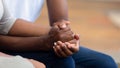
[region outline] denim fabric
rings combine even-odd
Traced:
[[[26,58],[33,59],[37,60],[45,64],[46,66],[46,68],[75,68],[75,64],[73,58],[71,56],[66,58],[61,58],[57,57],[53,51],[47,52],[39,51],[41,52],[23,52],[25,53],[19,52],[14,53],[16,52],[3,52],[11,55],[19,55]]]
[[[80,47],[80,51],[76,53],[71,57],[64,58],[60,58],[55,55],[53,51],[47,52],[35,52],[19,53],[10,53],[6,52],[9,54],[14,55],[20,55],[27,58],[31,58],[39,61],[44,63],[45,64],[47,68],[75,68],[73,67],[78,68],[117,68],[117,65],[113,59],[109,56],[102,53],[98,52],[82,47]],[[77,65],[74,65],[75,64]]]
[[[72,56],[75,61],[76,64],[76,68],[118,68],[116,63],[115,62],[112,58],[112,57],[109,56],[105,54],[95,51],[88,49],[89,48],[80,47],[80,51],[76,53]]]

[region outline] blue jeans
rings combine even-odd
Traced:
[[[75,68],[75,63],[72,57],[70,56],[66,58],[61,58],[57,57],[53,51],[45,52],[43,51],[39,51],[41,52],[3,52],[11,55],[21,55],[23,57],[31,59],[34,59],[43,63],[46,65],[46,68]]]
[[[72,56],[75,62],[76,66],[76,68],[118,68],[117,65],[113,59],[113,58],[105,54],[91,50],[87,48],[81,47],[80,46],[80,51],[76,53]]]
[[[44,63],[45,64],[47,68],[117,68],[117,65],[113,59],[109,56],[95,51],[82,47],[80,47],[80,51],[74,54],[72,57],[62,58],[57,57],[53,51],[47,52],[35,52],[19,53],[9,53],[7,52],[8,54],[15,55],[20,55],[27,58],[31,58],[39,61]]]

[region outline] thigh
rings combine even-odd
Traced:
[[[75,68],[75,64],[74,61],[71,56],[66,58],[61,58],[57,57],[53,51],[46,52],[42,51],[38,52],[26,52],[22,53],[18,52],[10,52],[12,53],[8,52],[7,53],[7,54],[14,55],[20,55],[27,58],[32,59],[34,59],[43,63],[46,65],[46,68]]]
[[[72,56],[75,61],[76,65],[76,67],[79,67],[77,68],[81,67],[82,68],[82,67],[85,68],[117,68],[117,66],[113,59],[109,56],[105,54],[92,50],[88,49],[89,48],[80,47],[80,51],[76,53]]]

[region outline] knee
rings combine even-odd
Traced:
[[[69,57],[65,58],[59,58],[55,64],[54,64],[53,68],[75,68],[75,63],[72,57]]]
[[[114,59],[110,56],[105,54],[103,54],[100,59],[100,60],[105,62],[106,63],[115,63]]]
[[[109,68],[117,68],[117,65],[113,58],[111,56],[104,54],[100,54],[102,55],[98,57],[97,62],[98,64],[104,67]]]

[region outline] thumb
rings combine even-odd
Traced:
[[[70,24],[70,21],[65,21],[65,24],[68,25]]]
[[[61,29],[67,28],[66,27],[68,26],[64,23],[61,23],[61,24],[57,26]]]
[[[70,23],[71,22],[67,21],[64,20],[58,25],[60,29],[63,29],[67,27]]]

